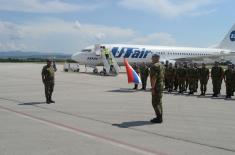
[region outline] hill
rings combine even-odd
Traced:
[[[31,52],[15,51],[9,51],[5,52],[0,52],[0,58],[3,59],[13,58],[16,59],[45,59],[49,58],[60,59],[70,59],[71,57],[71,55],[70,54],[58,53],[51,53],[35,52]]]

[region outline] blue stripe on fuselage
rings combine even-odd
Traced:
[[[142,50],[138,48],[131,48],[125,47],[121,48],[117,47],[113,47],[112,50],[113,56],[116,58],[122,58],[120,57],[127,58],[145,58],[150,54],[152,54],[152,51],[150,50],[146,50],[143,48]]]

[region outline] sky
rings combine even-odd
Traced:
[[[153,45],[176,46],[205,47],[214,47],[221,41],[235,22],[235,14],[234,12],[235,0],[0,0],[0,51],[11,51],[15,50],[26,51],[55,52],[66,53],[70,54],[78,51],[85,47],[93,44],[108,43],[114,43]]]

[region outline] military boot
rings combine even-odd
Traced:
[[[49,104],[51,103],[49,98],[47,96],[46,101],[46,103]]]
[[[157,117],[152,119],[152,120],[149,121],[152,123],[162,123],[163,122],[162,117],[162,115],[161,115],[157,116]]]

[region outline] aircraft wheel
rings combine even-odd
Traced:
[[[104,76],[105,74],[104,70],[103,72],[102,70],[100,73],[101,76]]]
[[[98,69],[95,68],[93,71],[93,73],[97,74],[98,73]]]

